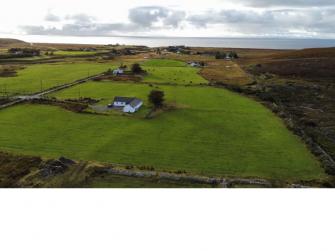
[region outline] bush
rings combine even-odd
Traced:
[[[134,63],[136,64],[133,64],[131,69],[132,73],[136,74],[140,74],[144,72],[140,65],[138,63]]]
[[[157,90],[152,90],[149,95],[149,102],[152,103],[155,108],[159,108],[163,106],[164,101],[164,97],[165,95],[163,91]]]
[[[215,56],[216,59],[225,59],[226,57],[226,53],[222,52],[217,52]]]

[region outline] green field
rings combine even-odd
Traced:
[[[141,97],[147,105],[147,98],[148,92],[152,89],[146,84],[137,84],[129,82],[102,82],[92,81],[86,83],[82,85],[75,86],[71,88],[55,93],[49,96],[60,98],[58,99],[69,99],[88,98],[88,97],[96,99],[102,99],[100,103],[106,105],[112,101],[115,96],[119,96],[126,95],[130,97]]]
[[[198,68],[189,67],[185,63],[181,61],[171,60],[151,59],[142,63],[143,68],[148,72],[148,75],[144,77],[143,82],[154,83],[172,84],[185,85],[193,85],[206,84],[209,82],[198,74],[199,70]]]
[[[6,78],[0,78],[0,91],[7,91],[10,95],[19,94],[25,94],[37,92],[42,89],[46,89],[62,84],[72,82],[81,78],[100,73],[107,70],[108,68],[113,67],[113,65],[94,63],[63,63],[59,64],[39,64],[28,66],[25,69],[18,71],[18,76],[14,77]]]
[[[291,134],[279,119],[258,103],[225,90],[206,87],[194,87],[160,86],[166,92],[167,102],[176,102],[179,109],[163,113],[151,120],[131,116],[113,115],[107,116],[83,114],[78,114],[55,107],[36,105],[23,105],[0,111],[0,140],[2,149],[15,152],[53,157],[63,155],[75,159],[153,166],[158,170],[184,170],[190,173],[206,175],[219,175],[243,177],[258,177],[285,180],[316,179],[325,177],[324,171],[299,138]],[[145,101],[151,87],[144,85],[105,83],[97,83],[81,84],[81,93],[94,97],[111,99],[116,95],[140,97]],[[75,87],[57,94],[59,98],[77,97],[75,89],[80,87]]]
[[[145,67],[185,67],[186,65],[186,63],[182,61],[173,60],[163,59],[165,60],[159,59],[151,59],[142,63],[141,65]]]
[[[188,67],[143,67],[148,73],[148,75],[144,77],[143,82],[154,83],[174,84],[183,85],[194,85],[205,84],[209,82],[196,73],[198,73],[199,69]]]
[[[54,55],[63,56],[85,56],[94,55],[100,52],[107,52],[105,51],[56,51],[55,50]]]

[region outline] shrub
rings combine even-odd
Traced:
[[[144,72],[140,65],[138,63],[134,63],[136,64],[133,64],[131,69],[132,73],[136,74],[140,74]]]
[[[152,90],[149,95],[149,102],[152,103],[155,108],[159,108],[163,106],[164,100],[164,95],[165,95],[163,91],[157,90]]]

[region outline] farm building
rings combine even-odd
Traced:
[[[189,65],[193,67],[199,67],[202,65],[198,62],[188,62]]]
[[[116,107],[123,108],[123,112],[128,113],[134,113],[139,110],[142,105],[143,105],[143,101],[139,99],[132,97],[117,97],[119,96],[115,97],[113,103],[113,107]]]
[[[119,68],[115,70],[113,70],[113,75],[117,76],[118,75],[122,75],[124,72],[124,70],[120,68]]]

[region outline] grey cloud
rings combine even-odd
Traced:
[[[177,28],[184,19],[185,21],[186,15],[187,14],[183,11],[172,11],[164,20],[164,24],[168,26],[173,26],[171,27]]]
[[[323,6],[333,6],[335,5],[335,1],[333,0],[236,0],[234,1],[239,2],[252,7],[303,7],[316,6],[314,7]]]
[[[162,28],[178,27],[180,22],[185,19],[185,12],[181,11],[176,11],[161,7],[150,6],[148,7],[142,7],[131,9],[129,12],[129,23],[97,23],[95,17],[83,13],[72,15],[67,15],[64,19],[71,23],[65,23],[61,28],[38,26],[22,26],[20,27],[25,33],[33,35],[61,35],[84,36],[105,36],[116,35],[122,33],[150,31]],[[155,23],[160,21],[164,24],[161,26],[154,26]]]
[[[183,11],[170,9],[164,7],[150,6],[136,8],[129,10],[129,23],[98,23],[94,17],[84,14],[80,14],[68,16],[63,21],[69,21],[60,28],[37,26],[23,26],[20,28],[28,34],[41,35],[61,35],[84,36],[107,36],[128,34],[128,35],[157,30],[170,29],[178,28],[183,24],[204,28],[214,26],[221,27],[225,31],[247,35],[268,35],[294,36],[298,34],[304,34],[316,36],[330,36],[335,37],[335,8],[330,7],[310,8],[260,9],[248,9],[240,10],[236,9],[210,10],[204,12],[200,14],[187,14]]]
[[[45,17],[45,21],[54,22],[59,22],[63,19],[62,18],[58,16],[51,13],[48,13]]]
[[[188,19],[188,21],[196,26],[205,27],[209,24],[230,24],[234,23],[239,24],[248,23],[257,24],[268,23],[269,21],[273,22],[274,16],[272,12],[258,12],[247,10],[249,11],[227,10],[223,10],[221,11],[209,11],[203,14],[190,16]]]
[[[109,36],[116,35],[121,32],[121,33],[128,32],[133,32],[137,30],[140,30],[139,27],[133,24],[112,23],[110,24],[87,24],[86,25],[80,24],[67,24],[63,25],[63,27],[59,29],[54,27],[32,26],[21,26],[20,28],[28,34],[33,35],[52,35],[75,36]]]
[[[186,14],[184,11],[174,10],[168,8],[157,6],[148,6],[144,7],[139,7],[131,9],[130,8],[129,15],[129,20],[133,23],[140,25],[144,27],[151,27],[157,22],[162,21],[165,25],[174,27],[178,27],[181,21],[185,19]]]
[[[96,18],[95,17],[82,13],[78,13],[80,14],[71,15],[67,15],[66,18],[68,20],[70,20],[77,24],[89,24],[96,20]]]
[[[268,34],[278,35],[278,34],[290,36],[295,33],[307,33],[330,34],[335,35],[334,22],[335,24],[335,9],[325,9],[321,8],[313,9],[296,9],[274,10],[270,10],[258,12],[249,10],[232,10],[212,11],[204,13],[200,15],[195,15],[188,18],[189,22],[194,25],[204,27],[211,25],[223,25],[227,30],[247,34],[253,34],[257,35]]]

